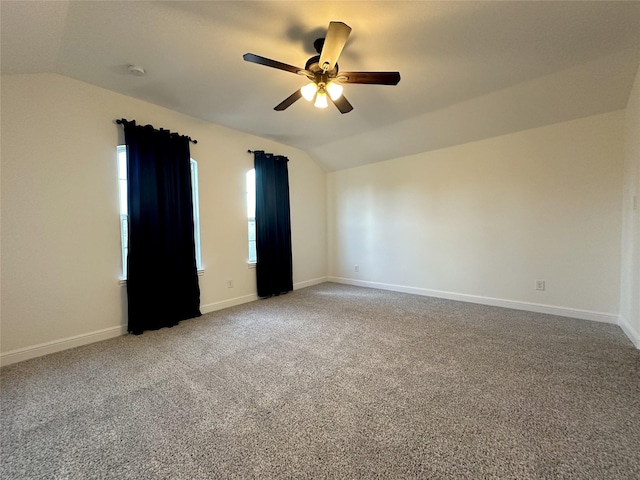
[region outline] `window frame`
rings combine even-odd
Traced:
[[[128,230],[129,226],[128,211],[128,189],[127,168],[127,156],[126,145],[118,145],[116,151],[116,160],[118,172],[119,205],[120,215],[120,232],[121,254],[121,263],[122,273],[119,282],[122,285],[126,284],[127,275],[128,249]],[[194,218],[194,232],[196,264],[198,275],[202,275],[204,271],[202,264],[200,233],[199,197],[198,182],[198,165],[196,159],[190,158],[190,170],[192,190],[192,198]]]

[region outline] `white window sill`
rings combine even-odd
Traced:
[[[126,286],[127,282],[126,278],[122,278],[118,280],[118,284],[121,286]],[[199,276],[203,276],[204,272],[204,269],[198,269],[197,271],[197,275]]]
[[[255,263],[248,262],[247,265],[249,269],[255,269],[256,267],[256,263],[254,262]]]

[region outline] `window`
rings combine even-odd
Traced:
[[[196,161],[191,158],[190,161],[190,167],[192,191],[193,216],[194,220],[194,232],[195,252],[196,266],[197,270],[202,270],[201,256],[200,233],[199,204],[198,181],[198,166]]]
[[[122,279],[126,279],[127,273],[128,239],[128,191],[126,146],[121,145],[117,147],[118,170],[119,176],[119,193],[120,215],[121,241],[122,263]]]
[[[252,169],[247,172],[246,177],[247,210],[248,222],[248,248],[249,256],[248,260],[249,264],[254,264],[257,262],[256,243],[255,209],[256,201],[255,176],[255,169]]]
[[[121,234],[122,266],[122,279],[126,279],[127,267],[128,243],[128,193],[127,164],[126,145],[121,145],[117,147],[117,153],[119,188],[120,220]],[[201,271],[201,253],[200,238],[198,188],[198,171],[197,162],[192,158],[190,162],[191,172],[192,197],[194,220],[194,231],[196,262],[197,269]]]

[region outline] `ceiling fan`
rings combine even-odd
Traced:
[[[309,101],[315,101],[314,105],[319,108],[326,108],[330,100],[342,114],[350,112],[354,108],[342,94],[343,88],[342,83],[390,85],[397,85],[400,80],[400,72],[340,72],[337,62],[351,31],[350,27],[344,23],[332,21],[329,26],[326,37],[317,39],[314,43],[314,47],[318,53],[307,61],[304,69],[283,63],[250,53],[243,54],[244,61],[255,63],[305,76],[311,81],[292,94],[273,109],[277,111],[283,111],[302,97]]]

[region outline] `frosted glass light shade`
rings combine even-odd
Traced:
[[[308,101],[312,101],[317,91],[317,85],[312,82],[300,88],[300,90],[302,95],[304,99]]]
[[[316,97],[316,102],[315,100],[314,106],[318,108],[327,108],[328,104],[328,102],[326,92],[322,91],[318,91]]]
[[[327,92],[332,100],[336,100],[341,96],[343,92],[343,88],[342,85],[333,82],[329,82],[326,88]]]

